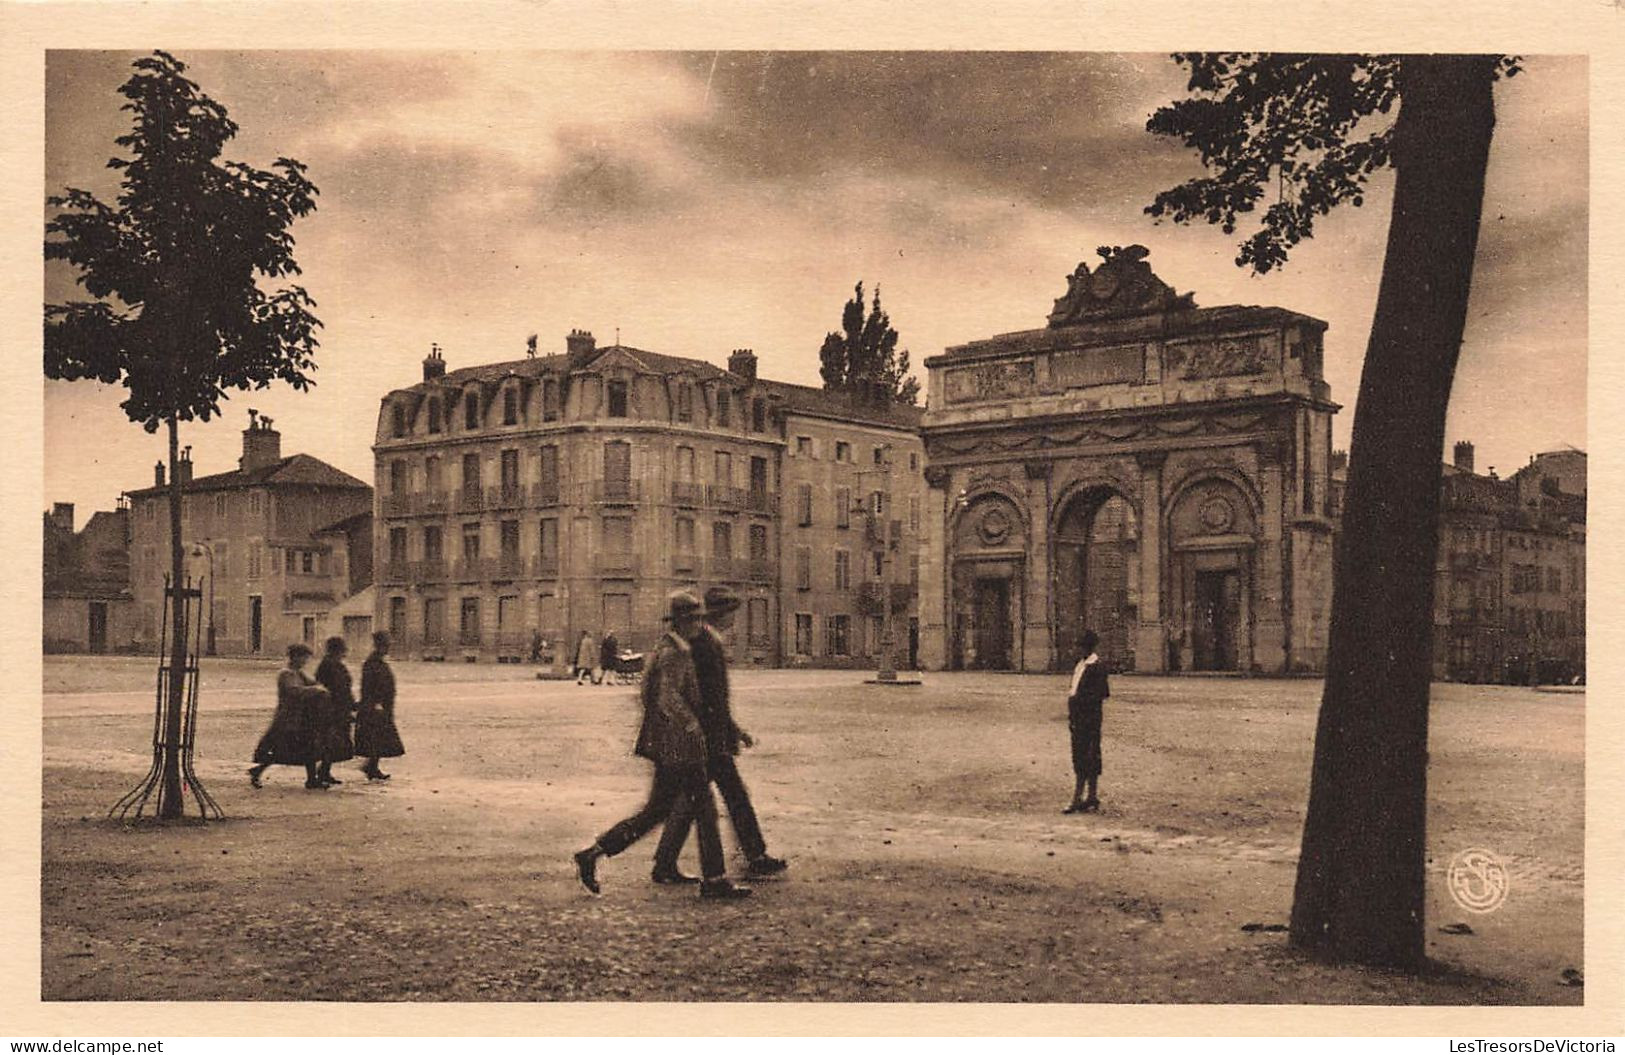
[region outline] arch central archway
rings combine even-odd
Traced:
[[[1054,667],[1066,671],[1082,656],[1080,638],[1085,629],[1093,629],[1100,638],[1098,651],[1114,670],[1134,668],[1135,631],[1140,606],[1139,557],[1140,535],[1138,518],[1132,504],[1112,487],[1096,486],[1081,490],[1067,500],[1055,524],[1052,586],[1055,617]]]

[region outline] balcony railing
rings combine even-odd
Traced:
[[[606,552],[598,554],[596,562],[597,571],[601,575],[633,575],[637,569],[638,560],[634,553],[628,552]]]
[[[525,562],[522,556],[516,553],[499,555],[495,561],[494,577],[500,580],[513,580],[522,576],[525,571]]]
[[[681,506],[696,507],[702,504],[704,500],[704,485],[694,481],[674,481],[672,485],[672,499],[674,504]]]
[[[530,489],[530,501],[533,506],[550,506],[559,504],[561,500],[561,489],[558,480],[551,480],[533,485]]]
[[[674,552],[672,556],[672,570],[677,573],[698,571],[701,567],[702,563],[698,555],[692,552]]]
[[[524,505],[525,497],[525,489],[517,484],[492,487],[487,490],[485,500],[487,509],[518,509]]]
[[[432,515],[449,513],[452,505],[450,493],[442,490],[430,490],[413,497],[421,499],[420,503],[414,503],[414,511],[420,510],[425,514]]]
[[[778,497],[777,493],[753,489],[748,492],[746,502],[747,509],[753,512],[772,513],[778,510]]]
[[[382,512],[384,516],[409,516],[414,512],[417,504],[415,500],[421,497],[416,493],[399,492],[382,496]]]
[[[708,504],[718,508],[739,510],[745,508],[746,498],[746,493],[745,489],[723,484],[707,484],[706,491]]]
[[[706,563],[709,576],[714,579],[727,582],[737,582],[742,580],[748,569],[747,563],[741,560],[737,560],[731,557],[714,556]]]
[[[410,571],[410,580],[415,583],[437,583],[446,581],[446,566],[444,561],[439,559],[414,561]]]
[[[404,583],[410,581],[411,571],[411,563],[404,560],[389,560],[383,563],[381,582],[386,583]]]
[[[492,577],[494,562],[489,558],[479,558],[465,558],[457,561],[454,570],[454,579],[459,582],[479,582]]]
[[[589,501],[596,503],[615,504],[627,504],[639,501],[640,495],[640,482],[635,480],[602,479],[591,481],[587,489]]]
[[[864,614],[881,614],[883,610],[883,584],[876,582],[864,582],[858,584],[855,592],[858,611]]]
[[[458,644],[464,647],[477,647],[481,645],[481,632],[477,629],[461,629],[458,635]]]
[[[485,507],[485,495],[483,490],[476,486],[466,487],[457,494],[457,512],[462,513],[481,512]]]
[[[556,577],[560,570],[560,561],[557,555],[551,556],[534,556],[531,561],[532,575],[540,577]]]
[[[756,583],[771,583],[775,581],[777,574],[777,568],[773,561],[764,557],[754,557],[749,560],[748,569],[748,576],[750,581]]]

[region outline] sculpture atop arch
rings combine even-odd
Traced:
[[[928,360],[930,400],[924,423],[929,532],[921,555],[921,657],[928,666],[1069,670],[1084,623],[1100,634],[1107,658],[1122,670],[1316,670],[1324,664],[1332,550],[1330,455],[1333,403],[1320,366],[1325,322],[1278,307],[1199,307],[1152,272],[1144,246],[1102,246],[1096,269],[1080,263],[1043,327],[962,344]]]

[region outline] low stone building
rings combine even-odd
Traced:
[[[329,620],[330,611],[370,580],[372,487],[306,453],[283,457],[280,433],[251,410],[238,469],[194,478],[189,448],[178,464],[183,491],[182,540],[187,556],[187,576],[212,579],[202,604],[204,651],[211,654],[275,655],[295,640],[318,646],[322,638],[343,631]],[[156,646],[161,630],[164,576],[171,571],[169,497],[163,464],[157,464],[152,487],[128,492],[131,505],[131,581],[136,610],[136,636],[146,647]],[[352,555],[353,540],[362,540]]]
[[[42,558],[44,595],[42,615],[44,652],[89,652],[130,651],[136,648],[128,550],[129,510],[122,500],[114,511],[97,511],[79,533],[74,530],[74,505],[57,502],[45,516]]]
[[[1331,590],[1332,528],[1329,459],[1334,404],[1322,374],[1323,321],[1272,306],[1200,308],[1153,275],[1142,247],[1104,250],[1097,270],[1080,263],[1044,328],[1010,333],[953,347],[926,362],[931,377],[923,431],[927,455],[927,539],[921,561],[920,654],[927,669],[1059,670],[1078,660],[1078,635],[1087,627],[1100,633],[1102,654],[1119,670],[1313,671],[1324,664]]]

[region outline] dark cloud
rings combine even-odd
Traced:
[[[619,144],[601,141],[584,129],[569,129],[557,137],[564,158],[543,181],[537,200],[546,221],[595,226],[606,222],[664,211],[676,207],[685,197],[674,181],[662,177],[650,160]]]
[[[683,55],[679,60],[693,76],[708,79],[713,113],[676,131],[714,165],[758,180],[813,179],[851,171],[879,178],[920,175],[957,182],[976,190],[1063,208],[1148,201],[1157,188],[1190,174],[1184,149],[1144,132],[1146,116],[1181,89],[1180,72],[1165,55],[1128,56],[1068,53],[726,53]]]

